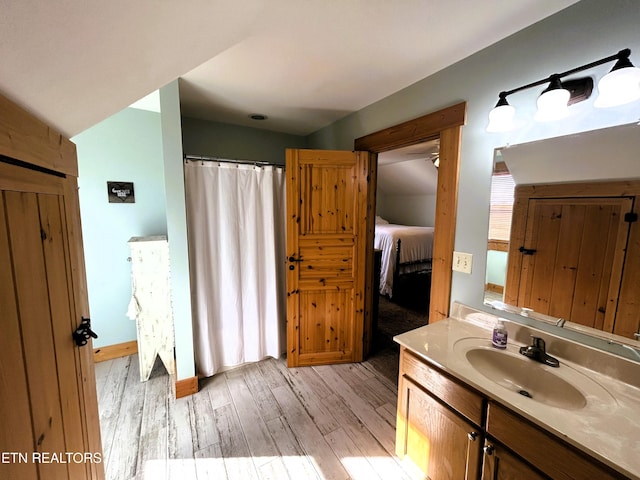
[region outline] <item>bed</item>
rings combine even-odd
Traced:
[[[393,286],[401,276],[418,272],[430,272],[433,248],[433,241],[434,227],[409,226],[386,223],[383,219],[376,218],[374,242],[374,248],[381,250],[380,294],[393,298]]]

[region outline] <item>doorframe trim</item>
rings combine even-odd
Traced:
[[[453,255],[457,209],[461,133],[462,127],[466,122],[466,101],[451,106],[353,140],[355,150],[366,150],[376,154],[438,138],[440,138],[440,166],[438,171],[435,224],[429,316],[429,324],[449,317],[450,305]],[[368,244],[367,266],[368,272],[373,266],[372,257],[373,239]],[[371,165],[373,179],[377,178],[377,161]],[[372,208],[375,213],[375,193]],[[368,285],[367,292],[372,288]]]

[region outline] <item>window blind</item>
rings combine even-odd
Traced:
[[[497,164],[492,177],[491,187],[490,208],[489,235],[489,240],[493,241],[497,240],[508,241],[510,236],[511,221],[514,199],[514,194],[515,184],[512,176],[502,163],[499,168]]]

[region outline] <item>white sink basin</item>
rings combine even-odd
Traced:
[[[490,380],[504,387],[536,401],[549,405],[567,409],[582,409],[586,404],[586,397],[571,384],[529,359],[524,357],[520,358],[505,352],[480,348],[466,351],[466,358],[477,371]]]
[[[467,338],[456,341],[453,349],[477,372],[492,383],[536,402],[549,406],[570,410],[584,409],[590,401],[600,404],[612,404],[616,401],[603,387],[580,372],[561,361],[559,368],[550,367],[519,354],[516,347],[511,345],[508,350],[499,350],[492,347],[487,339]]]

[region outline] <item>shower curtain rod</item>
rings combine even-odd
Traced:
[[[285,165],[265,161],[247,160],[231,159],[214,157],[200,156],[188,155],[184,155],[184,160],[197,161],[208,161],[224,163],[241,164],[246,164],[258,166],[274,166],[279,167],[284,169]]]

